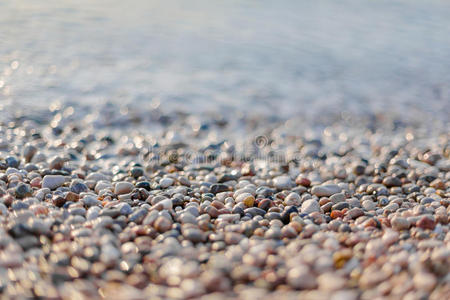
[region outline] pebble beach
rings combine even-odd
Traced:
[[[414,42],[416,51],[423,50],[422,60],[411,65],[399,63],[396,69],[405,72],[431,66],[441,78],[412,76],[408,85],[389,69],[373,69],[376,77],[391,76],[388,80],[360,86],[355,78],[364,73],[345,70],[337,74],[338,64],[295,66],[306,73],[291,77],[277,68],[286,64],[276,61],[267,61],[268,77],[256,67],[273,53],[270,47],[258,49],[256,25],[237,18],[253,9],[241,4],[236,8],[224,7],[236,20],[249,26],[247,50],[235,50],[233,45],[241,45],[240,34],[228,46],[205,33],[197,47],[222,45],[233,54],[242,53],[235,62],[219,51],[210,70],[203,65],[211,61],[196,58],[197,48],[186,49],[174,70],[164,62],[181,41],[197,41],[188,29],[198,29],[190,14],[183,15],[184,38],[178,41],[164,26],[166,19],[132,21],[116,32],[115,41],[134,40],[137,27],[160,25],[162,33],[149,59],[131,46],[132,56],[120,52],[109,53],[112,65],[98,61],[105,52],[89,53],[84,42],[95,40],[96,35],[84,37],[75,27],[70,33],[74,41],[67,46],[59,39],[52,43],[66,51],[49,62],[45,48],[40,39],[30,39],[36,50],[24,50],[28,44],[13,29],[0,49],[8,53],[0,56],[0,123],[0,294],[2,299],[297,299],[369,300],[374,299],[440,300],[450,298],[450,119],[448,72],[445,52],[426,52],[426,43]],[[63,19],[92,24],[98,21],[112,32],[117,12],[92,6],[88,11],[70,3],[71,10],[59,10],[54,25]],[[21,9],[7,1],[1,5],[18,17],[41,22],[50,7]],[[148,59],[158,61],[167,73],[136,68]],[[347,47],[341,44],[330,48],[332,58]],[[110,39],[99,40],[95,50],[110,46]],[[263,59],[256,62],[247,60],[252,50]],[[396,51],[403,54],[410,45],[401,42]],[[414,25],[426,31],[434,26],[419,22]],[[436,1],[435,7],[445,11],[449,6]],[[369,7],[361,13],[370,18],[374,12]],[[283,8],[275,9],[280,16],[290,16]],[[142,42],[142,49],[153,49],[150,42]],[[403,33],[397,33],[385,39],[387,43]],[[53,34],[56,26],[48,25],[45,30]],[[321,61],[321,54],[304,54]],[[137,37],[148,37],[138,30]],[[122,82],[124,90],[116,90]]]

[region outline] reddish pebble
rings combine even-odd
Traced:
[[[307,187],[309,187],[311,185],[311,181],[309,179],[302,177],[297,177],[296,182],[297,185],[301,185]]]
[[[258,203],[258,207],[262,209],[267,211],[271,206],[272,205],[272,201],[268,199],[263,199]]]
[[[217,218],[219,216],[219,212],[216,207],[212,206],[208,206],[207,208],[206,206],[205,212],[209,214],[211,218]]]
[[[215,200],[211,203],[211,206],[215,207],[216,209],[220,209],[224,207],[224,204],[219,201]]]
[[[330,216],[332,219],[341,218],[345,215],[344,214],[343,212],[338,210],[335,210],[331,212]]]
[[[423,229],[428,229],[433,230],[435,227],[435,222],[433,220],[426,216],[423,216],[418,222],[417,220],[416,226]]]
[[[321,206],[326,204],[330,202],[330,199],[326,197],[324,197],[319,200],[319,205]]]
[[[33,187],[40,188],[41,186],[41,179],[37,177],[35,178],[33,178],[30,183],[31,187]]]

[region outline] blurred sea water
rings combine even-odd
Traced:
[[[90,104],[95,111],[97,104],[107,101],[144,106],[158,105],[169,111],[173,109],[196,113],[212,111],[224,115],[237,113],[284,117],[316,116],[324,113],[359,114],[393,113],[402,118],[418,118],[424,122],[440,120],[447,124],[450,110],[450,1],[357,1],[353,0],[335,1],[124,1],[50,1],[2,0],[0,5],[0,106],[10,114],[16,109],[31,109],[48,105],[53,102]]]

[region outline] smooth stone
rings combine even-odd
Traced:
[[[138,224],[139,223],[144,219],[148,212],[147,209],[141,208],[137,210],[128,217],[129,222],[134,222]]]
[[[421,199],[420,204],[423,205],[429,204],[434,202],[437,201],[430,197],[423,197],[425,198]]]
[[[389,212],[394,212],[398,210],[399,209],[399,205],[396,203],[392,203],[388,204],[388,205],[384,207],[384,211]]]
[[[335,194],[330,196],[331,203],[332,201],[334,204],[345,201],[346,198],[344,193],[337,193]]]
[[[87,192],[88,190],[88,189],[87,185],[82,182],[78,181],[73,181],[70,185],[70,190],[74,193],[79,194],[83,192]]]
[[[114,189],[111,183],[110,182],[101,180],[102,181],[98,181],[95,185],[95,187],[94,189],[96,193],[98,193],[103,190],[107,189],[108,190],[113,191]]]
[[[417,221],[416,226],[423,229],[428,229],[432,230],[435,228],[436,224],[434,220],[431,217],[427,216],[423,216]]]
[[[338,185],[334,184],[326,184],[324,185],[314,186],[311,191],[312,193],[313,194],[319,197],[328,197],[341,191],[341,189]]]
[[[189,213],[195,217],[198,217],[199,215],[199,209],[195,206],[189,206],[185,208],[184,211]]]
[[[358,208],[354,208],[350,209],[347,213],[352,219],[357,219],[359,217],[364,215],[364,211],[362,209]]]
[[[122,202],[116,206],[119,210],[121,215],[128,215],[132,213],[132,207],[127,203]]]
[[[262,200],[258,203],[258,207],[267,211],[271,206],[272,205],[272,201],[269,199],[264,199]]]
[[[299,206],[301,204],[301,200],[300,195],[294,192],[292,192],[286,197],[284,201],[285,205],[290,205]]]
[[[37,148],[35,146],[28,144],[24,147],[22,154],[23,152],[23,157],[25,158],[26,162],[30,162],[32,158],[36,153],[37,152]]]
[[[174,181],[172,178],[165,177],[160,180],[159,184],[161,187],[162,188],[167,188],[172,185],[173,185]]]
[[[142,182],[138,182],[136,185],[136,188],[143,188],[148,191],[152,190],[151,189],[151,186],[149,182],[147,181],[140,181]]]
[[[202,231],[198,229],[194,228],[189,228],[185,230],[183,230],[183,235],[186,239],[192,241],[190,242],[196,243],[203,242],[205,238],[205,237]]]
[[[197,221],[195,217],[189,213],[183,213],[179,218],[181,224],[197,224]]]
[[[101,205],[101,201],[100,201],[94,196],[90,195],[86,195],[82,198],[81,202],[86,206],[89,207]]]
[[[20,164],[20,163],[17,159],[17,158],[10,156],[5,159],[5,161],[7,166],[11,168],[18,168]]]
[[[56,189],[57,188],[62,185],[65,181],[65,177],[61,175],[47,175],[43,177],[42,184],[41,183],[42,188],[48,188],[52,190]]]
[[[305,201],[304,201],[301,207],[301,212],[307,214],[309,214],[313,212],[320,212],[320,206],[318,202],[314,199],[309,199]]]
[[[130,173],[131,177],[138,178],[144,175],[144,171],[143,168],[139,167],[133,167],[130,171]]]
[[[114,193],[118,195],[128,194],[129,193],[134,189],[134,185],[132,183],[124,181],[120,181],[122,182],[117,182],[114,189]]]
[[[230,181],[233,181],[238,179],[238,176],[230,174],[224,174],[218,177],[218,181],[216,182],[221,183],[222,183]]]
[[[280,176],[278,176],[273,179],[274,186],[278,189],[282,190],[285,189],[290,189],[294,184],[293,180],[288,176],[284,175]]]
[[[155,229],[159,232],[165,232],[171,229],[172,225],[172,222],[166,218],[162,216],[160,216],[155,220],[154,225]]]
[[[371,211],[376,209],[376,203],[370,200],[364,200],[362,203],[362,207],[367,211]]]
[[[406,218],[396,216],[392,218],[390,222],[392,227],[393,228],[397,230],[404,230],[409,229],[411,224],[410,223]]]
[[[163,209],[167,210],[171,210],[173,207],[173,203],[171,199],[165,199],[157,203],[163,206]]]
[[[384,178],[382,182],[386,187],[392,187],[401,186],[402,183],[400,179],[396,177],[389,176],[385,178]]]
[[[227,185],[223,184],[212,184],[210,188],[211,193],[216,194],[222,192],[228,191],[229,189],[229,187]]]
[[[110,179],[107,175],[97,172],[92,172],[94,173],[90,173],[85,179],[87,181],[92,181],[97,182],[101,180],[108,181],[110,181]]]
[[[264,216],[266,213],[266,211],[262,209],[256,207],[252,207],[244,210],[244,213],[247,214],[247,213],[251,215],[253,217],[258,215],[260,216]]]
[[[76,215],[85,216],[86,214],[86,209],[82,207],[71,207],[73,208],[69,208],[68,211],[71,215]]]
[[[331,210],[341,210],[345,208],[349,208],[350,206],[348,202],[340,202],[336,204],[334,204],[331,208]]]
[[[115,218],[120,215],[120,210],[116,208],[105,208],[101,210],[100,215],[101,216],[108,216],[112,218]]]
[[[15,195],[16,197],[21,199],[32,195],[32,191],[31,187],[27,184],[23,183],[20,183],[16,186],[15,191]]]

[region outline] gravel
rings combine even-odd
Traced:
[[[449,211],[450,198],[449,137],[444,127],[400,126],[396,129],[382,127],[389,121],[378,122],[373,130],[336,121],[320,131],[313,124],[293,125],[262,120],[253,120],[266,132],[266,145],[256,147],[249,135],[235,136],[233,124],[217,124],[217,117],[171,114],[170,122],[162,112],[142,110],[142,115],[113,106],[100,108],[95,118],[82,111],[65,120],[63,108],[46,114],[48,122],[33,122],[31,117],[0,125],[9,142],[0,151],[0,292],[8,298],[94,298],[173,299],[194,298],[207,299],[304,298],[308,299],[443,298],[449,293],[448,274],[450,255]],[[283,154],[283,160],[271,160],[274,152]],[[158,125],[165,129],[158,133],[148,129]],[[200,131],[193,121],[205,124]]]

